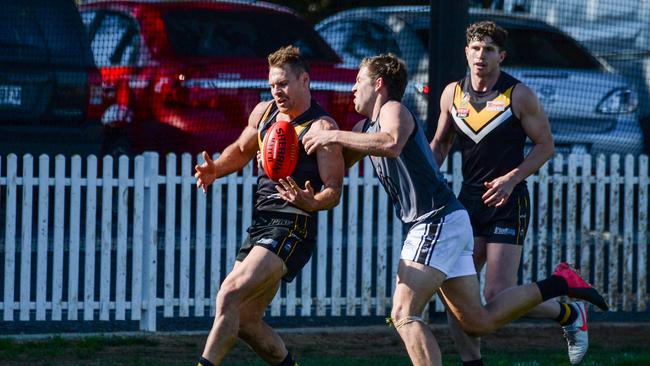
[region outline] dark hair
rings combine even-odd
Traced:
[[[310,73],[310,68],[308,63],[301,54],[299,48],[290,45],[290,46],[283,47],[272,53],[268,57],[268,63],[269,67],[283,67],[287,65],[294,71],[296,71],[298,75],[302,72]]]
[[[361,62],[360,67],[367,67],[370,76],[372,80],[376,80],[381,77],[388,91],[390,99],[401,101],[407,84],[407,70],[405,62],[392,53],[370,57],[364,58]]]
[[[492,21],[483,21],[474,23],[469,26],[466,31],[467,45],[473,41],[483,41],[486,37],[490,37],[494,43],[498,46],[500,52],[505,50],[505,44],[508,34],[506,30],[500,27]]]

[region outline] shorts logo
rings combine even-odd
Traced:
[[[258,244],[271,246],[271,247],[275,248],[276,247],[278,243],[277,240],[275,240],[271,238],[263,238],[258,240]]]
[[[494,232],[495,235],[507,235],[514,236],[517,234],[516,233],[515,229],[511,228],[497,227],[495,227]]]

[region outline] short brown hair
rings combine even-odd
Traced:
[[[298,74],[302,72],[310,73],[310,69],[309,65],[305,58],[301,55],[299,47],[291,46],[282,47],[268,56],[268,62],[269,68],[274,67],[283,67],[287,65]]]
[[[364,58],[361,62],[360,67],[367,67],[370,76],[373,81],[381,77],[388,91],[390,99],[401,101],[407,84],[407,71],[406,64],[393,53],[389,53],[371,57]]]
[[[505,51],[505,44],[508,34],[506,30],[502,28],[492,21],[483,21],[474,23],[469,26],[466,31],[467,45],[473,41],[483,41],[486,37],[490,37],[492,40],[498,47],[500,51]]]

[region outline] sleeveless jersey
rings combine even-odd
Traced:
[[[370,156],[370,160],[381,183],[392,201],[398,217],[405,223],[409,223],[429,218],[436,219],[463,208],[452,192],[434,160],[428,143],[414,116],[414,129],[399,156],[395,158]],[[380,122],[366,119],[363,129],[364,133],[377,133],[380,129]]]
[[[316,154],[308,155],[305,151],[302,140],[314,121],[323,117],[329,115],[318,103],[312,100],[310,108],[295,119],[289,122],[295,127],[298,136],[299,144],[299,155],[296,167],[291,177],[295,180],[299,187],[304,188],[306,181],[310,181],[315,191],[319,191],[322,187],[323,183],[320,177],[318,169]],[[258,187],[255,199],[255,208],[259,210],[270,211],[278,211],[295,213],[299,213],[307,215],[312,215],[282,199],[279,195],[275,187],[279,183],[271,180],[261,168],[258,178]],[[275,103],[271,102],[267,108],[262,118],[258,124],[258,143],[261,151],[264,137],[270,126],[276,122],[276,117],[279,112]]]
[[[492,180],[509,172],[520,164],[524,159],[524,145],[527,137],[519,120],[514,114],[512,108],[512,93],[515,87],[520,81],[502,71],[493,89],[483,92],[477,92],[473,90],[469,74],[456,84],[451,114],[454,122],[454,128],[458,136],[463,155],[462,164],[463,177],[465,186],[482,188],[484,182]]]

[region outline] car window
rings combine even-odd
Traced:
[[[89,32],[94,36],[91,44],[96,65],[101,67],[110,66],[131,66],[135,64],[137,59],[140,42],[139,32],[136,24],[129,16],[114,12],[102,13],[97,19],[92,20],[88,19]]]
[[[601,66],[599,62],[584,49],[579,46],[574,40],[565,35],[558,33],[528,29],[508,29],[508,38],[506,44],[507,56],[503,64],[506,67],[532,67],[555,68],[588,69],[599,69]]]
[[[504,67],[561,68],[582,69],[601,69],[601,65],[590,53],[580,46],[571,38],[563,34],[534,29],[507,28],[508,36],[506,43],[507,56],[503,63]],[[418,37],[428,48],[429,29],[422,28],[417,30]]]
[[[1,59],[24,60],[45,59],[47,56],[46,42],[41,32],[40,25],[34,17],[25,3],[9,1],[4,3],[2,12],[0,12],[0,44],[3,50],[0,54]]]
[[[358,21],[331,22],[327,28],[323,28],[320,32],[324,36],[347,63],[357,63],[363,58],[383,53],[391,52],[401,56],[399,47],[390,30],[383,26],[370,21],[362,20]]]
[[[71,65],[86,66],[92,66],[93,62],[89,46],[89,42],[80,19],[79,11],[74,3],[69,1],[35,0],[25,2],[30,4],[30,10],[33,16],[37,19],[39,23],[48,47],[49,56],[53,63],[63,63]]]
[[[313,29],[306,23],[288,14],[280,13],[270,15],[266,12],[220,11],[193,10],[183,11],[177,10],[163,15],[168,37],[177,54],[183,56],[201,56],[212,57],[223,56],[253,58],[264,58],[270,53],[283,46],[294,45],[300,48],[303,55],[308,59],[335,62],[339,61],[337,55]]]

